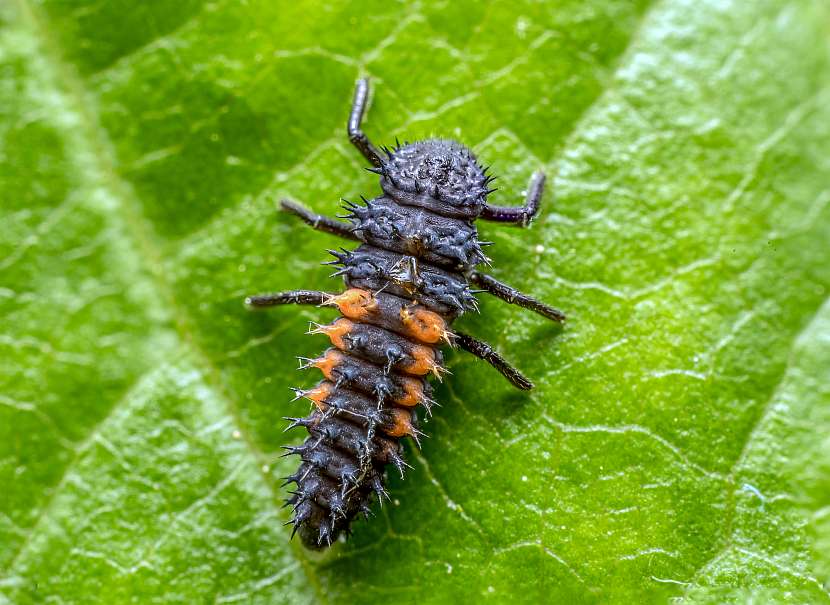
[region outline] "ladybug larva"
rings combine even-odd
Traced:
[[[306,547],[327,547],[343,532],[349,533],[350,523],[359,513],[369,514],[371,494],[389,498],[384,485],[385,468],[391,464],[403,475],[407,465],[400,439],[409,436],[417,442],[420,435],[415,408],[421,405],[429,415],[434,402],[427,376],[440,377],[444,370],[440,345],[456,346],[488,362],[519,389],[530,390],[534,385],[487,344],[450,326],[464,311],[477,310],[476,293],[484,292],[562,323],[564,314],[475,269],[480,264],[490,265],[474,225],[477,219],[527,226],[538,211],[546,177],[540,172],[533,174],[523,207],[498,207],[487,203],[493,179],[468,148],[453,140],[431,139],[378,150],[360,129],[368,94],[368,81],[358,80],[348,124],[349,140],[373,166],[366,169],[379,175],[382,194],[361,204],[345,203],[348,223],[314,213],[295,203],[283,200],[281,207],[318,230],[361,243],[355,250],[329,251],[348,290],[340,293],[300,290],[253,296],[245,300],[254,309],[286,304],[324,305],[336,307],[342,316],[328,325],[314,325],[310,333],[327,335],[333,346],[316,359],[301,358],[303,368],[318,368],[325,378],[311,390],[296,389],[297,396],[314,402],[309,416],[290,419],[290,428],[304,426],[310,434],[303,444],[285,448],[300,457],[299,469],[285,480],[296,485],[286,503],[293,507],[292,536],[298,531]]]

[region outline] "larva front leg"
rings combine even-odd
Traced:
[[[361,123],[365,110],[368,98],[369,90],[368,80],[365,77],[357,81],[353,101],[348,121],[347,127],[347,131],[350,142],[356,147],[367,160],[375,166],[381,166],[381,160],[376,148],[361,129]]]
[[[508,207],[494,206],[484,203],[480,218],[491,221],[511,223],[523,227],[527,226],[539,211],[546,178],[544,172],[538,171],[532,177],[528,189],[524,206],[518,207]]]
[[[318,214],[299,204],[288,200],[282,200],[280,205],[283,210],[298,217],[314,229],[341,237],[347,239],[357,241],[362,241],[354,233],[351,226],[333,218]]]

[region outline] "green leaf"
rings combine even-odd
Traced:
[[[548,3],[212,2],[13,0],[0,5],[0,318],[0,602],[159,602],[366,603],[551,602],[830,602],[830,262],[830,10],[823,0],[726,2],[596,0]],[[482,316],[464,316],[459,325],[493,344],[539,385],[530,395],[516,392],[488,366],[454,351],[423,450],[407,449],[414,469],[405,480],[390,478],[393,503],[356,527],[352,541],[317,555],[288,540],[278,478],[292,469],[279,447],[300,437],[283,434],[281,417],[299,411],[286,388],[313,380],[296,372],[293,356],[317,353],[325,343],[302,335],[308,320],[330,318],[325,310],[282,308],[264,315],[245,312],[244,294],[297,287],[333,288],[319,262],[337,242],[276,213],[276,201],[286,195],[333,215],[339,200],[378,191],[343,132],[354,80],[371,75],[375,92],[365,128],[380,143],[440,134],[467,142],[501,177],[498,203],[518,204],[530,173],[541,165],[552,176],[541,216],[528,231],[482,224],[483,238],[493,240],[494,275],[566,310],[570,320],[562,332],[520,309],[484,299]]]

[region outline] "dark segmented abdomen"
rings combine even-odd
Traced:
[[[351,520],[361,512],[367,512],[371,492],[385,497],[383,473],[386,465],[393,464],[402,474],[406,466],[400,439],[407,436],[417,439],[420,434],[415,406],[432,407],[431,388],[424,378],[429,374],[440,375],[443,359],[437,345],[452,341],[448,326],[451,320],[419,303],[417,295],[408,298],[356,288],[351,288],[325,302],[338,308],[343,316],[327,325],[316,326],[311,332],[326,334],[334,346],[317,359],[306,359],[303,368],[317,367],[326,378],[312,389],[297,392],[314,403],[315,407],[309,417],[292,419],[292,427],[304,426],[310,435],[302,445],[287,447],[289,453],[299,455],[303,461],[298,472],[286,479],[297,484],[288,503],[294,506],[294,523],[305,544],[312,547],[328,545],[343,531],[348,531]],[[460,276],[453,277],[466,288],[466,281]]]
[[[345,353],[335,348],[330,348],[319,358],[307,361],[306,367],[317,367],[329,381],[375,396],[378,400],[385,399],[401,406],[411,407],[420,404],[429,409],[433,402],[431,385],[421,378],[391,372],[385,375],[378,366],[360,358]]]

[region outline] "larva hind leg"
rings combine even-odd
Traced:
[[[509,380],[513,386],[521,390],[529,390],[534,387],[533,383],[527,378],[517,369],[512,366],[503,358],[488,344],[464,333],[455,332],[455,341],[460,347],[487,362]]]

